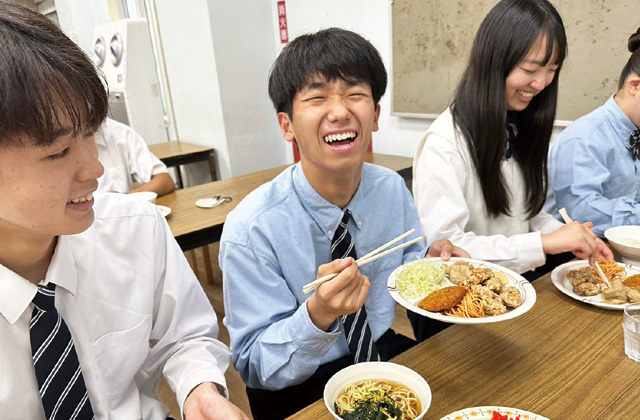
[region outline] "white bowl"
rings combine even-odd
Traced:
[[[357,382],[369,379],[379,379],[392,381],[405,386],[409,388],[415,392],[420,400],[422,411],[415,420],[421,420],[429,408],[431,402],[432,396],[430,388],[424,378],[414,371],[404,366],[398,364],[387,362],[365,362],[349,366],[341,370],[331,377],[325,386],[324,391],[324,400],[326,407],[336,420],[341,420],[340,416],[334,412],[334,403],[347,386]]]
[[[634,225],[629,225],[625,226],[618,226],[607,229],[604,234],[606,238],[611,245],[621,256],[624,263],[635,265],[640,265],[640,226]]]
[[[150,191],[142,191],[138,192],[130,193],[131,196],[134,196],[140,199],[153,203],[155,203],[157,197],[157,193]]]

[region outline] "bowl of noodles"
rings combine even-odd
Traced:
[[[330,378],[324,389],[324,403],[335,419],[351,420],[365,418],[374,418],[384,420],[420,420],[428,410],[432,397],[430,388],[424,378],[414,371],[404,366],[388,362],[367,362],[356,364],[343,369]]]
[[[640,226],[630,226],[618,226],[607,229],[604,234],[609,243],[620,255],[623,263],[635,265],[640,265]]]

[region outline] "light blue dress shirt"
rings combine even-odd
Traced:
[[[577,120],[562,132],[552,146],[549,161],[549,192],[545,210],[552,214],[557,214],[557,210],[564,207],[573,219],[582,222],[594,222],[593,231],[602,238],[606,229],[613,226],[632,224],[640,224],[640,161],[634,161],[628,145],[630,133],[637,128],[619,107],[612,96],[604,105]]]
[[[219,262],[223,273],[225,316],[224,322],[230,333],[234,364],[248,386],[273,390],[280,389],[303,382],[315,372],[318,366],[350,354],[341,323],[337,321],[325,332],[317,328],[308,315],[306,301],[312,295],[301,292],[305,284],[316,279],[318,266],[332,261],[330,245],[344,211],[321,197],[307,181],[300,165],[296,164],[250,194],[232,211],[226,220],[220,244]],[[400,176],[389,169],[365,163],[359,188],[347,207],[353,214],[347,227],[354,240],[358,257],[362,256],[412,228],[417,231],[406,240],[420,235],[420,221],[411,196]],[[420,242],[359,268],[369,278],[371,287],[365,303],[370,326],[374,339],[378,339],[393,324],[396,305],[386,287],[388,276],[401,264],[424,257],[426,251],[425,242]]]

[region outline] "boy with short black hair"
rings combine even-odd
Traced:
[[[93,197],[102,171],[93,134],[107,115],[107,93],[89,58],[46,17],[26,7],[0,0],[0,214],[0,368],[3,382],[0,403],[4,416],[25,419],[165,419],[170,412],[157,398],[160,375],[164,375],[177,397],[182,412],[187,419],[248,419],[245,415],[226,399],[224,374],[230,359],[229,350],[217,340],[216,316],[160,213],[149,203],[116,193]]]
[[[386,88],[387,76],[382,60],[373,45],[354,32],[333,28],[296,38],[284,48],[274,65],[269,79],[269,93],[278,113],[278,121],[285,139],[296,144],[300,153],[300,163],[287,169],[272,181],[248,195],[227,218],[222,236],[219,259],[224,279],[225,323],[230,333],[235,365],[245,382],[255,420],[284,418],[321,397],[324,385],[330,376],[345,366],[368,360],[387,360],[412,346],[416,342],[391,330],[397,305],[387,291],[387,278],[392,271],[403,263],[424,257],[427,251],[423,241],[359,268],[355,259],[411,229],[420,232],[419,218],[403,179],[393,171],[363,162],[373,133],[378,130],[379,101]],[[431,245],[430,255],[467,255],[444,240]],[[330,273],[339,273],[335,278],[322,284],[309,295],[302,290],[306,283]]]

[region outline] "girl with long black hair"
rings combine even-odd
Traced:
[[[522,274],[544,264],[547,254],[573,253],[580,258],[612,258],[611,250],[590,230],[592,224],[575,222],[564,225],[541,210],[545,200],[547,185],[547,157],[556,108],[559,75],[567,50],[567,39],[561,17],[551,3],[545,0],[501,0],[485,17],[475,37],[469,62],[458,86],[451,106],[434,121],[419,143],[414,160],[413,192],[424,233],[429,238],[446,238],[468,251],[472,257],[495,262]]]

